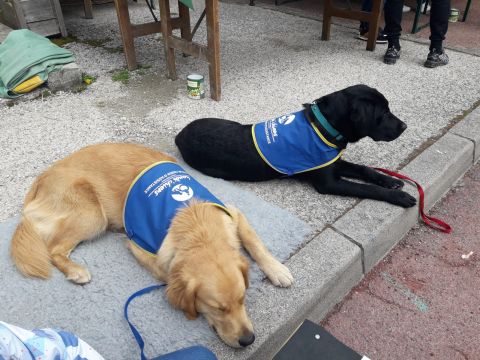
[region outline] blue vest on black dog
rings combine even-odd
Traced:
[[[132,183],[126,197],[124,209],[124,226],[127,235],[135,245],[155,256],[167,234],[172,220],[179,208],[186,207],[192,198],[210,203],[219,207],[228,212],[224,204],[182,169],[178,164],[171,162],[159,162],[151,165],[142,171]]]
[[[264,161],[275,170],[289,176],[327,166],[339,159],[343,151],[339,150],[336,145],[329,142],[308,120],[305,114],[305,109],[294,113],[285,115],[256,124],[252,126],[252,135],[257,151]]]

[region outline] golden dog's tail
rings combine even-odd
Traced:
[[[11,245],[11,254],[12,258],[20,272],[27,276],[30,276],[42,278],[49,278],[51,271],[51,266],[49,253],[45,242],[36,231],[31,221],[27,218],[23,217],[14,234]]]
[[[13,260],[20,272],[27,276],[46,278],[50,276],[52,266],[50,260],[50,256],[45,242],[35,228],[33,223],[27,216],[23,215],[20,222],[17,227],[12,239],[11,246],[11,256]],[[25,204],[33,200],[37,191],[37,181],[35,181],[26,197]]]

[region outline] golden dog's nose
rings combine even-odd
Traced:
[[[254,333],[250,333],[246,335],[243,335],[239,340],[239,344],[243,347],[249,346],[250,345],[255,341],[255,337]]]

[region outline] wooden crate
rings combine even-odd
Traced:
[[[60,34],[67,37],[67,33],[63,18],[63,15],[60,7],[59,0],[2,0],[1,6],[3,19],[5,24],[15,29],[27,28],[43,36],[48,36]]]

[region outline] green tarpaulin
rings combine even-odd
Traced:
[[[26,80],[37,74],[43,81],[47,80],[49,73],[62,65],[70,63],[75,61],[73,54],[69,51],[59,47],[46,38],[39,35],[29,30],[24,29],[11,31],[3,43],[0,44],[0,97],[9,98],[13,98],[21,96],[10,91]]]
[[[188,7],[193,10],[193,3],[192,1],[194,0],[181,0],[179,1]]]

